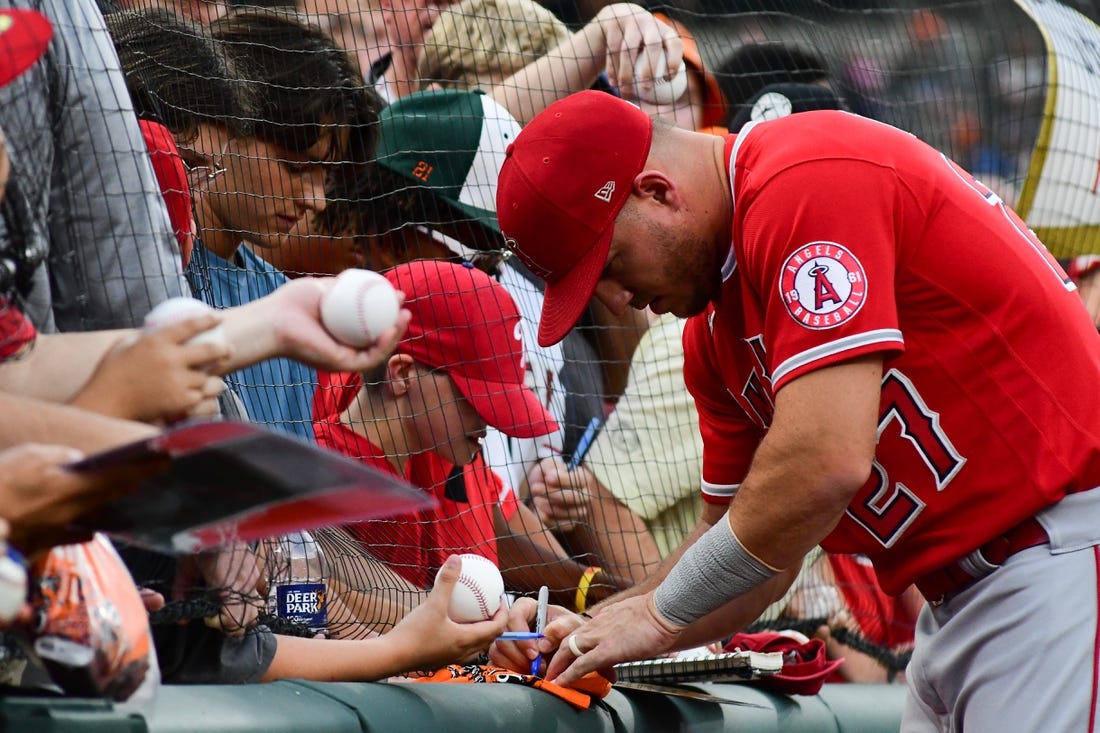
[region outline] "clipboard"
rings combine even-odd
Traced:
[[[191,553],[239,541],[246,542],[291,532],[435,508],[436,498],[397,477],[322,447],[242,421],[215,420],[181,423],[151,438],[96,454],[66,467],[81,474],[136,469],[143,477],[132,492],[110,500],[76,518],[72,524],[79,529],[106,532],[132,544],[167,553]]]

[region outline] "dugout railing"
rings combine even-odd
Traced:
[[[548,693],[516,685],[500,684],[471,685],[432,683],[320,683],[285,681],[268,684],[236,686],[163,686],[149,711],[128,710],[100,700],[11,697],[0,699],[0,730],[10,733],[283,733],[364,733],[445,730],[449,733],[537,733],[541,731],[592,733],[695,731],[736,731],[740,733],[827,733],[831,732],[892,733],[899,730],[904,687],[900,685],[829,684],[816,696],[783,696],[740,684],[703,684],[687,687],[731,700],[738,704],[707,702],[650,692],[613,690],[609,696],[582,712]]]

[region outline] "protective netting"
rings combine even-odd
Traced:
[[[226,631],[362,638],[386,632],[423,599],[447,553],[474,552],[498,561],[510,592],[530,595],[547,584],[554,602],[579,611],[650,576],[700,518],[701,445],[695,409],[681,378],[683,321],[634,313],[619,318],[595,303],[562,345],[536,347],[541,283],[505,252],[495,221],[495,170],[521,125],[552,100],[589,86],[630,97],[603,68],[621,43],[624,24],[652,20],[640,6],[469,0],[441,9],[412,1],[301,0],[292,4],[102,0],[106,23],[88,0],[26,0],[54,19],[61,39],[39,69],[0,91],[0,116],[13,169],[0,222],[4,266],[37,282],[0,278],[5,303],[18,303],[41,329],[81,330],[138,324],[152,304],[184,291],[220,309],[248,303],[303,275],[332,275],[352,266],[382,271],[424,257],[472,262],[513,296],[522,325],[474,354],[440,345],[366,375],[323,374],[283,358],[229,375],[231,412],[402,475],[440,501],[436,511],[322,529],[191,558],[157,559],[129,551],[136,582],[162,592],[169,604],[152,617],[158,627],[204,618]],[[676,103],[644,107],[678,125],[718,132],[759,113],[760,91],[770,84],[796,82],[829,92],[831,104],[906,129],[949,155],[1018,209],[1061,259],[1100,253],[1097,152],[1100,135],[1100,38],[1093,4],[1029,0],[688,1],[652,7],[687,38],[688,90]],[[812,557],[788,597],[752,627],[817,633],[876,660],[884,679],[904,668],[919,599],[884,597],[861,557]],[[468,412],[471,395],[452,380],[463,364],[509,351],[521,349],[527,384],[561,429],[548,435],[515,437],[482,425],[484,414]],[[189,203],[162,208],[137,117],[166,127],[182,160]],[[444,329],[489,328],[506,317],[488,307],[485,289],[464,292]],[[0,333],[0,354],[20,335],[13,329]]]

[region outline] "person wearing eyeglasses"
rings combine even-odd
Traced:
[[[373,151],[379,99],[367,89],[349,57],[318,28],[302,24],[290,14],[258,10],[235,11],[204,28],[163,10],[114,13],[108,20],[138,114],[164,123],[174,134],[190,183],[198,234],[186,275],[194,295],[217,308],[238,306],[271,292],[288,280],[279,269],[259,256],[281,246],[306,214],[326,211],[329,187],[352,175]],[[231,374],[227,381],[252,420],[312,442],[311,416],[315,373],[307,367],[283,358]]]

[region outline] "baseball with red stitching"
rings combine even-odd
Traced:
[[[504,592],[504,583],[500,571],[493,562],[482,556],[475,554],[461,554],[462,565],[460,576],[455,586],[448,609],[448,614],[452,620],[462,623],[476,622],[492,618],[499,608]]]
[[[171,298],[160,303],[151,310],[144,318],[144,330],[151,332],[174,324],[181,321],[198,317],[205,314],[215,312],[214,308],[200,300],[184,296]],[[222,325],[218,325],[191,338],[188,343],[226,343],[226,336]]]
[[[634,72],[634,88],[637,98],[657,105],[671,105],[677,102],[688,89],[687,66],[682,62],[676,73],[669,78],[667,74],[668,61],[666,55],[662,53],[657,57],[656,68],[650,69],[650,61],[645,54],[640,55],[636,62]]]
[[[385,277],[373,271],[361,269],[348,269],[338,275],[321,301],[321,320],[324,327],[334,338],[342,343],[359,348],[373,344],[381,333],[396,323],[400,308],[395,290]]]

